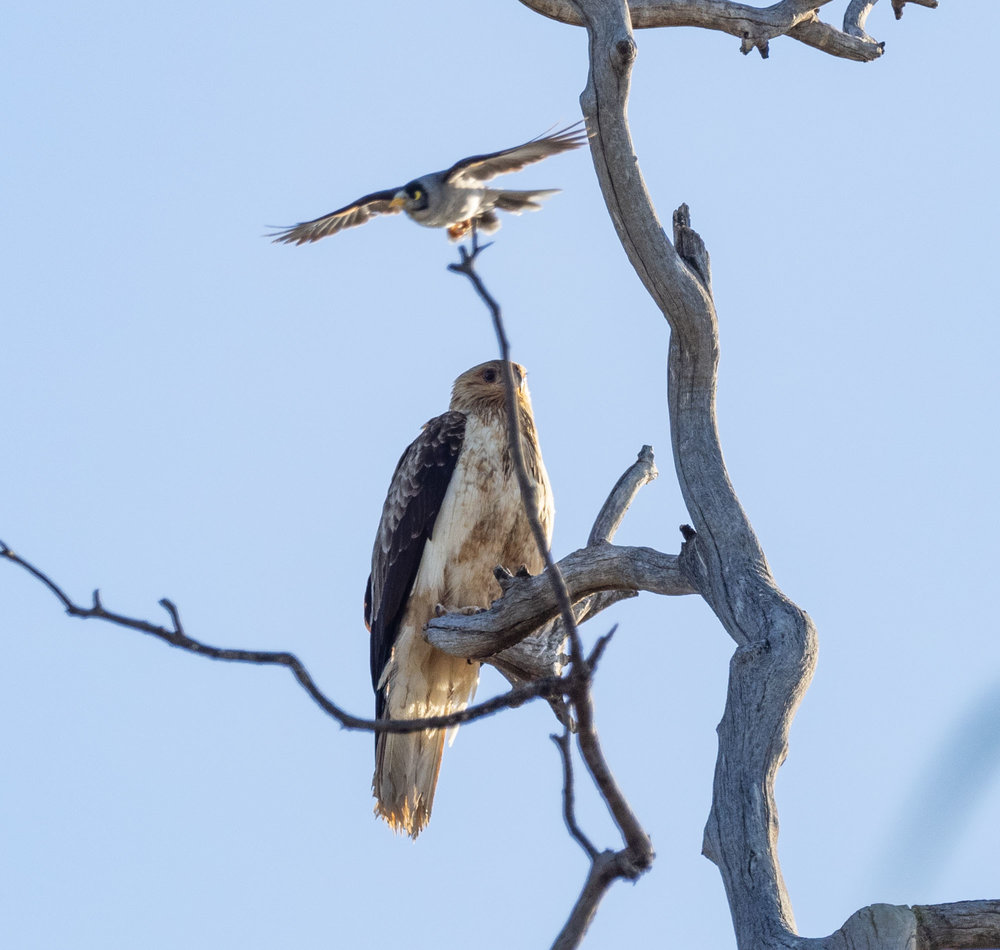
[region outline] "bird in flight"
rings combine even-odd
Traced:
[[[458,241],[470,232],[494,233],[500,226],[497,210],[515,213],[541,208],[537,201],[555,193],[560,189],[512,190],[486,187],[485,183],[500,175],[514,172],[550,156],[579,147],[588,140],[582,120],[562,130],[501,151],[473,156],[458,161],[448,169],[423,175],[402,186],[372,193],[321,217],[279,230],[269,235],[277,243],[301,245],[367,222],[371,217],[403,211],[414,221],[426,227],[446,228],[451,241]]]
[[[466,708],[477,686],[480,663],[443,653],[424,639],[424,625],[443,610],[470,612],[486,608],[502,594],[492,571],[498,564],[515,571],[523,566],[535,574],[545,566],[526,515],[509,450],[502,360],[494,360],[471,368],[455,380],[449,411],[430,420],[402,456],[393,475],[377,531],[365,599],[365,621],[371,635],[371,673],[377,719],[411,719],[446,714]],[[376,812],[396,831],[416,837],[429,820],[447,732],[455,730],[438,729],[407,733],[376,733],[376,763],[373,781]],[[554,512],[551,489],[541,456],[523,366],[512,364],[523,453],[546,539],[551,537]]]

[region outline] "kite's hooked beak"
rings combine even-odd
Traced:
[[[517,391],[520,393],[524,393],[527,388],[527,384],[526,380],[527,374],[521,366],[515,363],[512,367]]]
[[[408,197],[405,190],[400,190],[394,196],[389,205],[390,209],[395,210],[403,209],[405,207]]]

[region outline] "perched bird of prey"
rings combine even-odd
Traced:
[[[371,634],[371,670],[376,718],[404,719],[440,715],[463,709],[471,700],[478,682],[479,663],[445,654],[424,640],[424,624],[442,611],[487,608],[502,592],[492,570],[500,564],[515,572],[522,565],[535,574],[544,566],[524,510],[509,448],[502,362],[497,359],[471,368],[455,380],[449,411],[430,420],[399,460],[387,494],[373,550],[371,571],[365,595],[365,620]],[[393,829],[416,837],[429,821],[447,730],[376,734],[376,761],[373,783],[375,810]],[[539,449],[523,366],[512,364],[525,463],[547,539],[551,534],[554,511],[550,486]]]
[[[301,244],[318,240],[347,228],[363,224],[376,215],[404,212],[413,220],[426,227],[446,228],[452,241],[460,240],[470,229],[493,234],[500,226],[497,210],[518,213],[526,209],[539,209],[538,199],[547,197],[560,189],[517,191],[486,187],[484,183],[500,175],[516,171],[550,156],[579,147],[587,141],[586,131],[577,123],[554,134],[537,138],[518,146],[493,153],[472,156],[459,161],[446,170],[425,174],[402,186],[372,193],[322,217],[271,234],[275,243]]]

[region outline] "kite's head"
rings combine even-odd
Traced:
[[[501,409],[505,407],[504,364],[502,360],[493,360],[478,365],[466,371],[455,381],[450,408],[461,411],[477,411],[487,409]],[[526,379],[527,373],[523,366],[513,362],[509,364],[512,370],[515,392],[519,402],[525,402],[528,398]]]

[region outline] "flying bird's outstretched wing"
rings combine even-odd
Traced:
[[[520,170],[527,165],[559,153],[580,147],[588,141],[588,134],[580,121],[551,135],[538,137],[518,146],[493,153],[471,156],[456,163],[445,172],[444,180],[450,183],[487,181],[499,175]]]
[[[380,214],[396,214],[401,210],[399,206],[392,207],[391,202],[399,189],[389,189],[367,195],[342,208],[310,221],[300,223],[294,226],[282,229],[267,236],[273,237],[273,242],[299,245],[317,240],[345,229],[366,223],[370,218]]]
[[[382,718],[385,706],[385,687],[380,682],[397,637],[399,624],[406,607],[426,543],[432,532],[462,447],[466,425],[466,414],[450,411],[429,421],[415,441],[404,452],[393,475],[379,525],[372,557],[372,567],[365,595],[365,621],[371,633],[371,667],[372,683],[376,693],[376,718]]]

